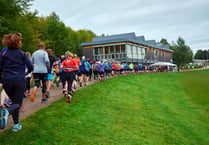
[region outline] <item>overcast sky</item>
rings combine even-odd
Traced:
[[[91,30],[98,35],[105,34],[109,35],[133,32],[138,36],[144,35],[146,40],[153,40],[160,41],[162,37],[167,39],[169,43],[177,40],[179,36],[183,38],[186,42],[186,44],[190,46],[194,53],[199,49],[209,49],[209,0],[177,0],[173,1],[169,0],[58,0],[36,0],[32,4],[31,11],[37,10],[39,12],[38,16],[47,16],[54,11],[66,25],[70,27],[75,30],[84,29]]]

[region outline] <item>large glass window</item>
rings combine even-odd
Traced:
[[[158,50],[155,49],[153,52],[154,58],[158,57]]]
[[[131,55],[132,51],[132,47],[129,45],[127,45],[127,53],[130,53]]]
[[[109,46],[105,46],[105,54],[109,54]]]
[[[114,46],[110,46],[110,53],[114,53]]]
[[[120,45],[116,45],[116,53],[120,53]]]
[[[132,46],[131,45],[127,45],[127,56],[128,58],[132,58]]]
[[[142,48],[141,47],[137,47],[137,49],[138,59],[142,59],[142,55],[141,57],[142,53]]]
[[[121,53],[125,53],[125,45],[121,45]]]
[[[135,59],[137,59],[137,50],[136,46],[132,46],[132,48],[133,56],[131,56]]]
[[[94,51],[95,55],[98,55],[98,48],[94,48]]]
[[[98,49],[98,54],[102,55],[103,53],[103,49],[104,48],[100,47]]]

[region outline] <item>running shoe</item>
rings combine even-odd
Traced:
[[[12,103],[11,99],[7,98],[4,100],[4,106],[7,108],[11,107],[9,106],[13,104]]]
[[[64,94],[65,98],[68,94],[67,91],[65,91]]]
[[[42,103],[48,102],[48,99],[46,98],[42,98]]]
[[[73,97],[69,94],[68,93],[67,102],[67,103],[71,103],[71,98]]]
[[[35,97],[36,93],[34,90],[33,90],[30,97],[30,101],[33,102],[34,102]]]
[[[8,122],[9,113],[7,109],[1,109],[0,112],[0,129],[3,129],[7,126]]]
[[[16,132],[22,129],[22,127],[21,123],[17,123],[19,124],[16,124],[13,126],[12,131]]]

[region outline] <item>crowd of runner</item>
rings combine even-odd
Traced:
[[[57,58],[53,55],[53,51],[50,49],[45,49],[45,44],[42,42],[38,44],[38,48],[32,55],[28,52],[24,52],[20,49],[22,45],[21,40],[22,36],[20,33],[10,34],[4,36],[2,42],[5,46],[2,50],[0,56],[0,70],[1,74],[0,81],[0,87],[2,88],[1,95],[0,122],[0,127],[1,129],[5,128],[8,122],[8,116],[12,115],[14,123],[12,130],[17,131],[23,127],[19,121],[19,110],[24,108],[22,103],[25,96],[25,98],[29,97],[31,102],[34,102],[37,90],[40,88],[42,93],[41,102],[43,103],[47,102],[50,97],[50,90],[51,86],[56,84],[58,88],[61,84],[62,92],[67,99],[67,102],[70,103],[72,98],[72,94],[76,91],[78,85],[81,87],[87,85],[89,81],[102,81],[107,78],[111,76],[148,71],[150,68],[151,72],[154,69],[139,64],[127,63],[123,63],[112,61],[97,60],[91,61],[83,56],[80,60],[77,55],[67,51],[61,56]],[[33,88],[31,88],[31,84],[35,84]]]

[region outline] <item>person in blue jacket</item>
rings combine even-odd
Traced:
[[[5,128],[8,122],[8,117],[10,113],[13,117],[14,125],[12,129],[13,131],[17,131],[21,129],[22,127],[21,123],[19,121],[19,110],[22,104],[23,99],[24,95],[24,91],[26,86],[26,80],[25,75],[33,71],[33,66],[31,62],[24,52],[20,49],[22,45],[21,41],[22,37],[21,33],[16,33],[14,34],[8,34],[4,35],[2,42],[3,45],[6,45],[6,49],[5,47],[1,52],[0,57],[0,71],[3,74],[2,79],[3,87],[9,98],[11,99],[12,103],[9,107],[8,109],[1,109],[0,112],[0,128],[3,129]],[[27,66],[28,70],[29,71],[25,73],[25,65]]]

